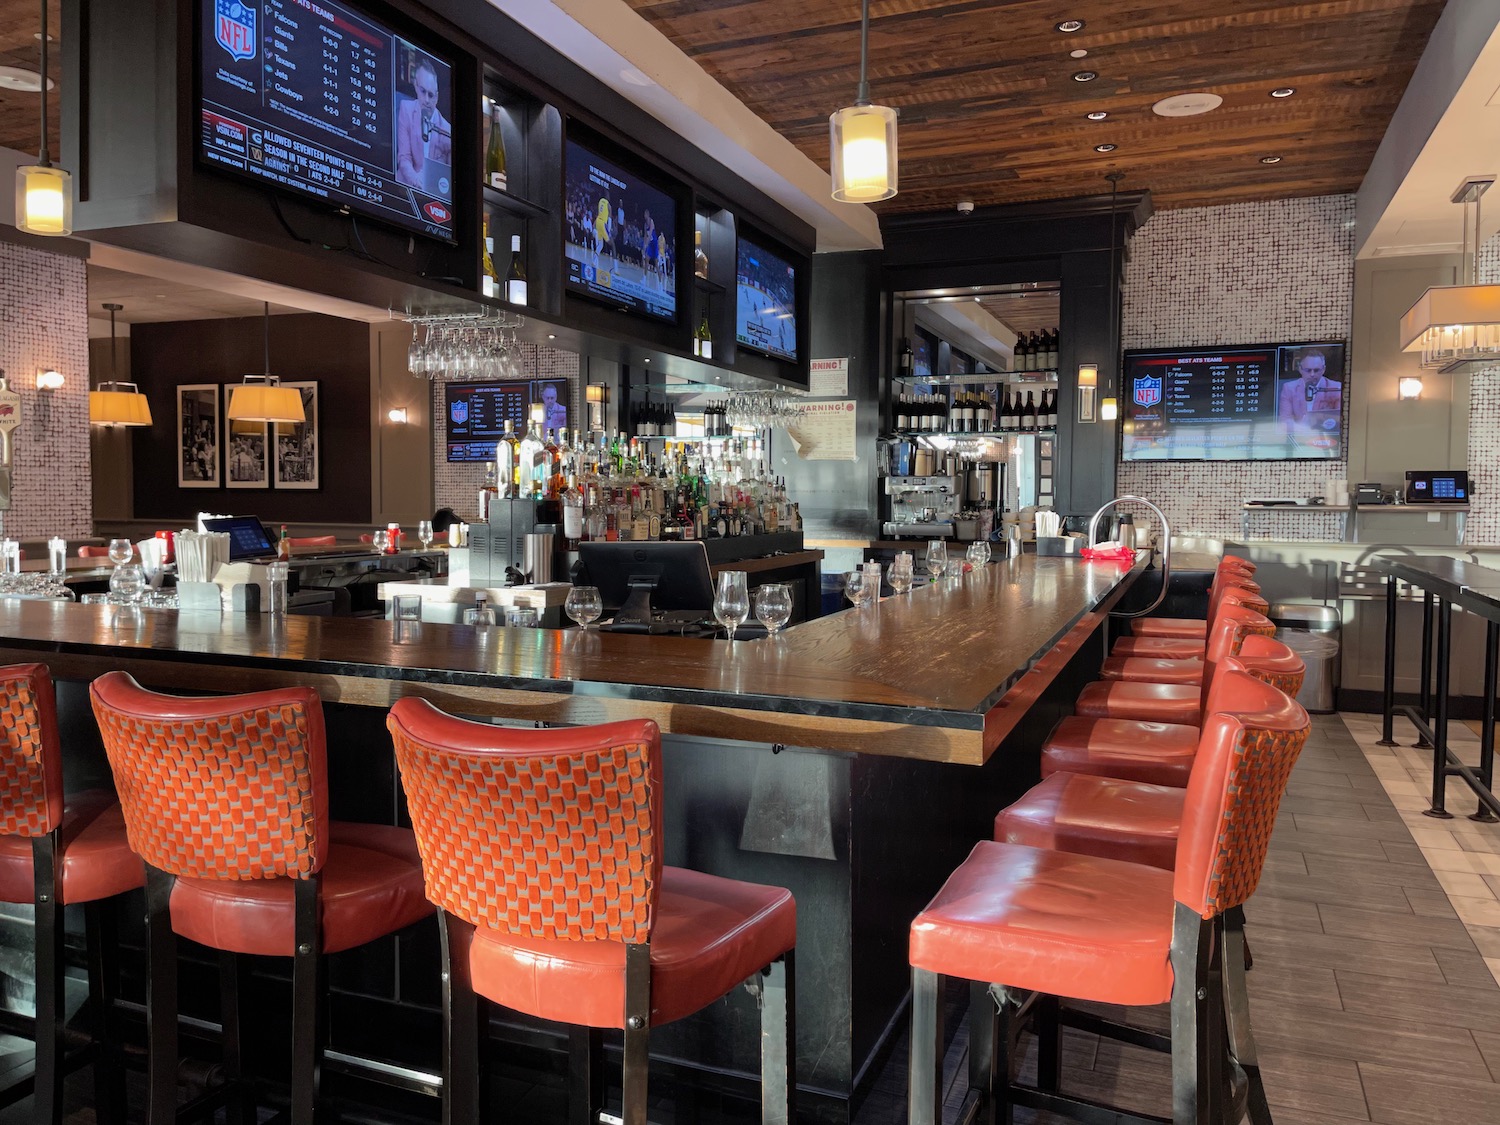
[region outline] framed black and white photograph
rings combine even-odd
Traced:
[[[301,382],[282,382],[281,386],[297,389],[302,399],[306,421],[296,424],[279,423],[273,426],[274,456],[273,460],[274,484],[276,488],[314,490],[320,488],[318,405],[318,383],[314,381]]]
[[[232,421],[227,418],[229,400],[234,387],[241,384],[224,385],[223,394],[226,414],[224,429],[226,436],[225,487],[231,489],[270,489],[270,459],[269,425],[263,422]]]
[[[219,386],[215,384],[181,385],[177,388],[178,486],[184,488],[220,488],[220,466],[219,447],[220,441]]]

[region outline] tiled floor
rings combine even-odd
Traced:
[[[1344,1125],[1356,1121],[1390,1125],[1500,1125],[1500,988],[1490,970],[1500,962],[1500,826],[1422,818],[1424,783],[1410,774],[1424,764],[1413,752],[1372,747],[1379,730],[1371,716],[1319,716],[1280,813],[1265,877],[1247,911],[1256,967],[1250,975],[1254,1022],[1276,1125]],[[1065,1044],[1065,1089],[1147,1112],[1165,1113],[1170,1087],[1165,1057],[1069,1032]],[[899,1044],[860,1110],[857,1125],[898,1125],[905,1121],[905,1043]],[[754,1120],[748,1106],[683,1112],[663,1090],[658,1125]],[[960,1027],[946,1062],[950,1078],[963,1074],[962,990],[955,990],[951,1014]],[[88,1125],[86,1071],[69,1083],[77,1106],[69,1125]],[[24,1103],[0,1113],[0,1125],[30,1121]],[[1458,813],[1472,812],[1472,799],[1454,790],[1450,806]],[[1162,1009],[1131,1013],[1144,1023],[1162,1025]],[[1059,1119],[1018,1114],[1020,1125],[1052,1125]],[[539,1111],[522,1115],[529,1125],[547,1125],[554,1115]],[[950,1106],[962,1099],[961,1081],[953,1082]],[[136,1096],[131,1120],[138,1120],[142,1105]]]

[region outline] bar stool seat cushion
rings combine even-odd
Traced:
[[[997,816],[994,827],[995,841],[1138,863],[1170,871],[1174,869],[1186,789],[1076,773],[1054,772]]]
[[[419,855],[411,830],[391,826],[331,822],[329,853],[321,871],[320,928],[323,952],[332,953],[362,945],[400,929],[434,912],[425,896]],[[295,953],[293,884],[290,878],[235,880],[178,877],[171,896],[172,927],[177,934],[216,949],[256,955],[291,956]]]
[[[650,939],[652,1026],[661,1025],[702,1009],[796,946],[796,919],[793,895],[784,888],[741,882],[681,868],[665,867]],[[469,957],[474,991],[503,1006],[554,1021],[604,1028],[623,1028],[625,1010],[625,944],[619,941],[546,939],[519,935],[480,925],[476,929]]]
[[[1193,725],[1117,719],[1087,719],[1075,716],[1062,720],[1049,737],[1042,751],[1041,770],[1044,779],[1058,773],[1086,774],[1181,788],[1187,786],[1198,745],[1201,730]]]
[[[1132,863],[1012,844],[981,841],[911,925],[910,962],[914,968],[1071,998],[1126,1005],[1151,1005],[1169,1001],[1173,978],[1169,960],[1174,911],[1173,873]]]
[[[93,790],[66,796],[60,829],[64,856],[62,897],[64,903],[84,903],[107,898],[144,885],[144,866],[128,845],[122,811],[112,792]],[[7,834],[0,836],[0,902],[31,903],[35,899],[32,837]]]
[[[1195,726],[1200,722],[1203,702],[1201,687],[1193,684],[1165,684],[1124,681],[1096,681],[1085,686],[1075,705],[1076,716],[1087,718],[1113,718]]]
[[[1185,639],[1161,637],[1144,637],[1128,636],[1117,639],[1111,651],[1112,656],[1123,657],[1137,657],[1163,659],[1185,659],[1204,660],[1207,642],[1203,639]]]
[[[1132,635],[1141,638],[1164,638],[1206,641],[1207,633],[1207,621],[1187,618],[1148,618],[1135,619],[1131,624]]]
[[[1182,684],[1201,685],[1205,664],[1202,660],[1182,659],[1160,659],[1144,657],[1109,656],[1103,662],[1101,668],[1101,679],[1108,681],[1127,681],[1166,684]]]

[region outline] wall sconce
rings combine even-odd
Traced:
[[[54,391],[62,389],[64,385],[64,375],[55,369],[46,369],[38,372],[36,376],[36,386],[37,390]]]
[[[387,415],[388,421],[394,424],[403,425],[408,423],[408,410],[404,407],[400,407],[389,410]]]
[[[1097,423],[1097,394],[1098,372],[1097,364],[1085,364],[1078,367],[1077,385],[1078,391],[1078,410],[1077,417],[1078,423]]]
[[[604,407],[608,398],[606,383],[586,384],[585,391],[585,398],[588,406],[589,426],[590,431],[600,432],[604,431]]]
[[[1102,400],[1100,414],[1101,419],[1105,421],[1114,421],[1118,416],[1118,406],[1117,399],[1113,397],[1107,397]]]
[[[1402,401],[1415,401],[1421,398],[1423,390],[1423,379],[1419,376],[1405,376],[1398,379],[1398,398]]]

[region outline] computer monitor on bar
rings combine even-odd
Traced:
[[[710,616],[715,593],[706,548],[702,542],[590,542],[579,544],[580,560],[588,583],[597,586],[607,615],[613,609],[615,626],[650,626],[654,616],[669,613]]]

